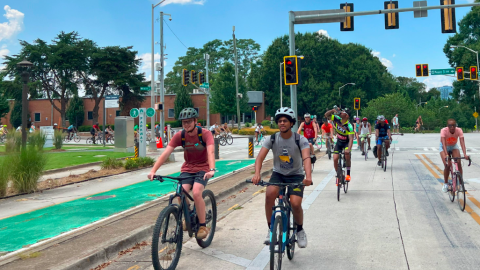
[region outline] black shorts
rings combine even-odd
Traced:
[[[308,142],[312,144],[315,144],[315,142],[314,138],[307,138]]]
[[[305,178],[304,175],[291,175],[287,176],[276,172],[273,172],[269,181],[271,183],[302,183]],[[300,186],[298,187],[288,187],[288,193],[291,195],[295,195],[303,198],[304,186]]]
[[[208,180],[204,180],[203,177],[206,173],[207,172],[201,171],[197,173],[192,173],[182,172],[180,175],[180,177],[185,177],[194,175],[198,175],[197,177],[188,179],[182,180],[182,185],[184,184],[188,184],[192,186],[195,184],[193,183],[199,183],[203,185],[205,187],[207,184]]]
[[[213,134],[215,134],[215,130],[214,130],[210,132]]]
[[[344,149],[348,148],[349,142],[347,141],[348,142],[341,141],[337,141],[336,145],[335,143],[334,154],[338,154],[342,152]]]

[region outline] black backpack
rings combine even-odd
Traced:
[[[300,145],[300,134],[296,133],[294,133],[295,137],[295,142],[298,147],[299,151],[301,156],[302,152]],[[279,132],[276,133],[270,136],[270,138],[272,145],[272,149],[274,144],[274,143],[276,139],[276,136]],[[311,162],[314,163],[315,163],[316,159],[316,157],[312,158],[311,157]]]
[[[197,135],[200,142],[204,147],[206,147],[206,143],[203,141],[202,132],[202,127],[197,126],[197,131],[198,129]],[[185,129],[183,129],[181,135],[181,137],[182,147],[185,148],[185,133],[186,133]]]

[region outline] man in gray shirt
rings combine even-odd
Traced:
[[[251,181],[257,185],[261,179],[260,174],[263,162],[270,149],[272,149],[274,156],[274,168],[269,183],[302,183],[307,186],[312,184],[311,168],[310,149],[309,143],[307,139],[291,130],[296,121],[296,116],[293,110],[287,107],[284,107],[277,110],[275,116],[275,120],[279,127],[280,131],[265,141],[257,157],[255,164],[255,174]],[[303,210],[301,205],[303,196],[304,186],[299,187],[288,187],[290,196],[290,201],[297,230],[297,243],[300,248],[305,248],[307,245],[307,239],[305,231],[303,228]],[[280,188],[272,185],[267,187],[266,193],[265,210],[269,230],[266,238],[264,242],[267,246],[270,243],[272,207],[274,207],[276,198],[278,197]]]

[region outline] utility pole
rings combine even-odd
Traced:
[[[171,20],[171,15],[166,13],[160,12],[160,64],[161,68],[160,75],[160,102],[164,107],[164,53],[164,38],[163,33],[164,15],[170,16],[169,20]],[[160,113],[160,129],[161,135],[164,130],[165,123],[164,118],[164,109],[162,109]],[[155,143],[154,140],[153,143]]]
[[[282,67],[283,63],[284,62],[280,63],[280,108],[283,107],[282,97],[283,95],[283,89],[281,88],[283,88],[282,84],[283,86],[282,77]]]
[[[211,127],[210,126],[210,109],[209,111],[210,104],[210,100],[209,102],[210,96],[210,86],[209,88],[205,88],[206,98],[206,111],[207,109],[206,116],[206,122],[207,128]],[[206,82],[208,85],[209,81],[209,77],[208,75],[209,71],[208,67],[209,59],[209,54],[204,54],[204,56],[206,63]]]
[[[233,38],[234,48],[234,52],[235,58],[234,56],[235,62],[235,71],[236,89],[236,98],[237,114],[238,130],[242,129],[241,128],[240,110],[239,106],[239,102],[238,83],[238,63],[237,58],[236,43],[235,30],[235,26],[233,26]]]

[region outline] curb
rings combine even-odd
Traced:
[[[55,270],[77,270],[90,269],[115,258],[118,256],[118,252],[129,248],[138,243],[150,238],[153,232],[154,224],[138,229],[122,237],[116,238],[119,240],[114,243],[77,261],[69,265],[52,268]],[[221,197],[234,191],[239,190],[249,183],[242,181],[233,186],[223,190],[214,195],[216,198]],[[272,173],[273,168],[261,173],[262,177]]]

